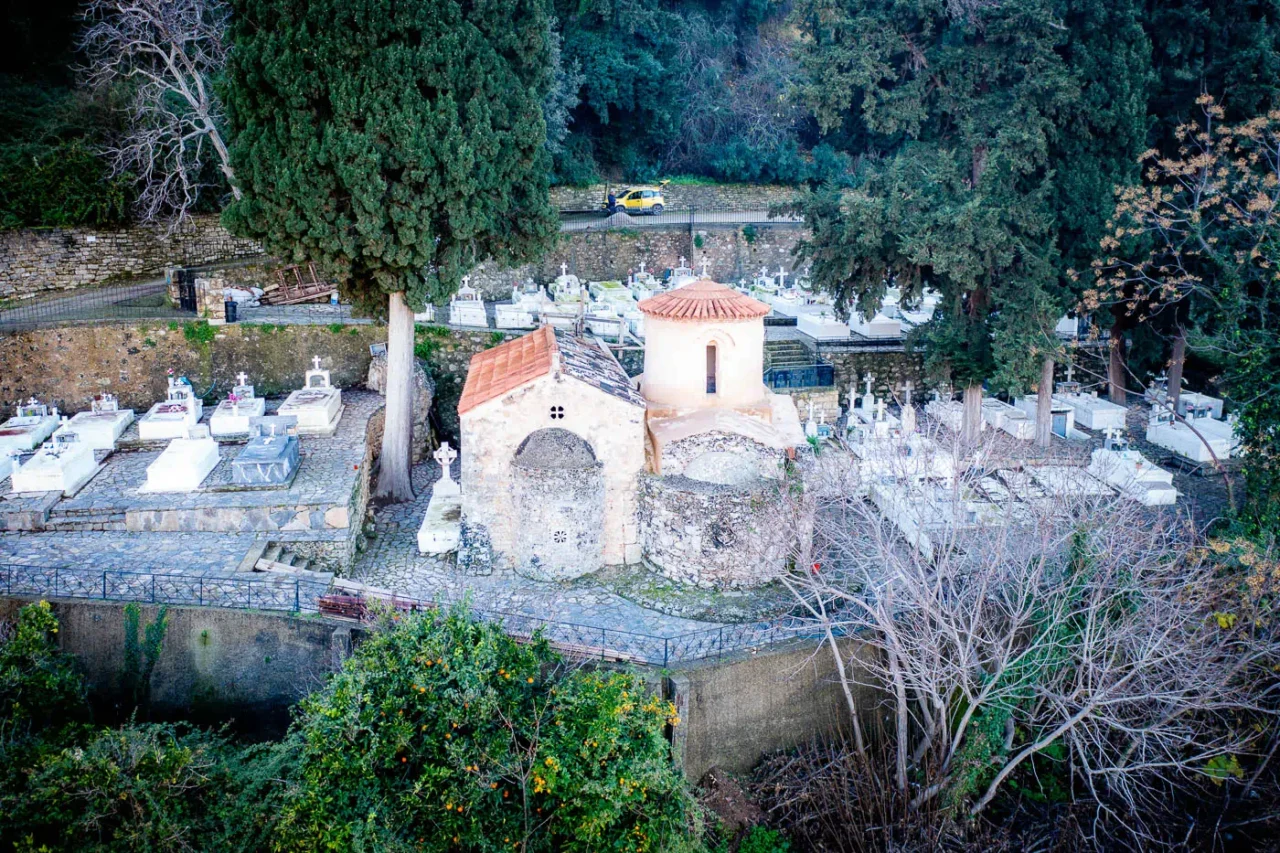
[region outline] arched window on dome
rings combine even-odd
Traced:
[[[713,342],[706,345],[706,394],[716,394],[717,371],[718,363],[718,354],[717,345]]]

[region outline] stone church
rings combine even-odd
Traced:
[[[718,283],[702,279],[640,302],[646,333],[643,374],[630,378],[603,341],[546,326],[474,356],[460,401],[462,521],[472,538],[487,539],[496,565],[539,577],[569,579],[612,565],[641,563],[675,580],[707,587],[742,587],[769,581],[786,568],[776,529],[770,529],[770,505],[789,462],[806,440],[792,398],[772,393],[763,383],[764,319],[770,307]]]

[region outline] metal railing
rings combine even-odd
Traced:
[[[819,388],[833,387],[835,383],[835,374],[834,365],[827,363],[815,363],[810,365],[773,367],[765,371],[764,382],[772,390]]]
[[[7,564],[0,565],[0,588],[5,596],[63,598],[305,613],[321,613],[320,600],[330,589],[327,584],[298,578],[206,576]],[[745,624],[727,625],[668,636],[662,636],[556,620],[512,612],[471,607],[467,610],[479,619],[500,625],[509,635],[529,638],[538,632],[553,645],[575,654],[663,667],[683,663],[719,658],[735,652],[764,648],[790,640],[820,638],[820,630],[804,620],[788,617]],[[449,603],[396,596],[384,603],[396,609],[430,611],[449,607]]]
[[[66,326],[107,321],[148,319],[169,320],[188,320],[195,317],[195,309],[185,310],[170,299],[167,285],[163,280],[124,285],[109,285],[78,290],[67,295],[36,299],[6,307],[0,304],[0,331],[17,331],[48,326]]]
[[[318,612],[316,601],[329,587],[324,583],[296,578],[206,576],[5,564],[0,569],[0,586],[6,595],[85,599],[297,612]]]

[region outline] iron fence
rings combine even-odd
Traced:
[[[802,366],[772,367],[765,371],[764,378],[765,384],[772,390],[823,388],[833,387],[835,383],[834,365],[827,363],[816,363]]]
[[[10,564],[0,565],[0,587],[6,596],[64,598],[275,611],[293,613],[321,613],[320,600],[331,588],[326,583],[298,578],[239,576],[207,576]],[[602,626],[587,625],[498,610],[468,607],[473,617],[499,625],[512,636],[527,638],[539,634],[560,649],[574,654],[659,666],[722,658],[726,654],[769,647],[788,640],[820,638],[818,630],[803,620],[790,617],[736,625],[725,625],[666,637]],[[449,607],[448,603],[396,596],[385,603],[397,609],[431,611]]]
[[[168,285],[162,280],[131,284],[88,288],[65,295],[28,301],[7,307],[0,305],[0,331],[17,331],[48,326],[64,326],[122,320],[156,319],[161,320],[188,320],[196,316],[194,298],[180,305],[170,298]]]
[[[318,612],[317,600],[328,588],[327,584],[298,578],[207,576],[6,564],[0,570],[0,580],[7,595],[84,599],[296,612]]]

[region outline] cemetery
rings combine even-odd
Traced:
[[[470,358],[458,407],[460,444],[445,440],[413,470],[417,500],[371,512],[370,482],[382,415],[380,394],[334,384],[336,363],[314,354],[299,384],[272,398],[259,394],[247,371],[239,369],[208,411],[189,379],[169,370],[164,397],[137,420],[106,390],[70,420],[33,399],[14,413],[13,475],[0,512],[7,558],[30,564],[98,538],[105,566],[216,577],[250,574],[313,579],[317,591],[453,599],[469,590],[528,612],[553,612],[588,621],[607,617],[660,632],[720,624],[679,614],[717,610],[618,597],[601,579],[619,572],[717,596],[727,592],[768,601],[790,545],[767,523],[776,482],[792,467],[805,479],[821,468],[848,467],[850,493],[871,502],[908,543],[928,554],[939,534],[1007,520],[1022,524],[1038,500],[1121,495],[1149,508],[1175,505],[1182,492],[1169,471],[1123,440],[1126,416],[1146,413],[1082,392],[1069,367],[1053,398],[1053,449],[1047,454],[1032,446],[1038,396],[981,400],[988,470],[975,480],[957,446],[964,406],[944,387],[920,411],[913,380],[888,385],[868,371],[820,407],[806,388],[776,391],[761,385],[771,332],[764,318],[794,318],[799,333],[834,341],[858,334],[856,317],[838,331],[829,304],[783,268],[732,286],[713,282],[707,262],[698,273],[681,263],[657,276],[642,263],[626,280],[581,281],[563,266],[552,282],[514,287],[510,302],[489,305],[465,283],[447,310],[454,326],[469,328],[491,324],[507,331],[507,340]],[[1228,455],[1211,403],[1188,392],[1179,406]],[[178,536],[231,549],[225,562],[191,564],[173,544]],[[933,310],[935,295],[919,307],[878,312],[904,328],[909,313]],[[643,361],[625,370],[618,358],[628,346],[642,351]],[[1159,431],[1141,442],[1161,447]]]

